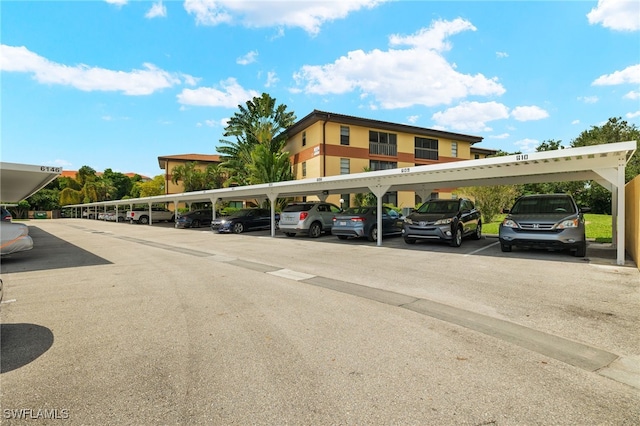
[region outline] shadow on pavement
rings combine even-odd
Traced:
[[[19,323],[17,324],[1,324],[0,327],[0,373],[6,373],[24,366],[30,363],[42,355],[53,345],[54,337],[52,331],[46,327],[34,324]]]
[[[32,238],[34,243],[33,249],[26,251],[16,253],[2,257],[0,267],[0,273],[8,273],[25,272],[73,267],[112,264],[109,261],[44,231],[36,226],[29,226],[29,234]]]

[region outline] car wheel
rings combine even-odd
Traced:
[[[482,223],[480,222],[478,222],[474,236],[475,241],[476,240],[480,240],[482,237]]]
[[[501,251],[504,252],[511,252],[512,250],[512,249],[511,245],[505,244],[506,243],[501,243]]]
[[[287,232],[284,234],[288,237],[294,237],[296,234],[295,233]]]
[[[235,234],[239,234],[243,232],[244,231],[244,227],[242,223],[238,222],[235,222],[237,223],[233,224],[232,230]]]
[[[371,229],[368,236],[368,240],[372,242],[375,241],[377,241],[378,236],[377,233],[377,227],[375,226],[371,228]]]
[[[309,236],[313,238],[319,238],[322,232],[322,227],[320,223],[316,222],[315,222],[313,223],[312,223],[309,229]]]
[[[201,226],[201,225],[200,221],[196,219],[196,220],[193,221],[191,226],[194,228],[200,228]]]
[[[404,237],[404,242],[407,244],[415,244],[416,242],[416,240],[412,238],[410,238]]]
[[[462,229],[461,227],[457,227],[454,232],[454,234],[450,244],[453,247],[460,247],[462,242]]]
[[[575,257],[585,257],[586,255],[586,243],[584,240],[573,253]]]
[[[338,239],[342,240],[346,240],[348,237],[345,235],[338,235],[338,237],[337,235]]]
[[[148,216],[141,216],[138,221],[138,223],[143,224],[147,224],[149,223],[149,219]]]

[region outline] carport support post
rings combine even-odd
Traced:
[[[152,204],[150,201],[148,204],[148,212],[149,218],[148,225],[151,226],[152,224]]]
[[[369,188],[373,194],[377,197],[377,233],[377,241],[376,246],[382,246],[382,236],[383,232],[382,223],[382,199],[385,193],[390,189],[390,185],[382,185],[378,184]]]
[[[213,197],[210,198],[210,199],[212,207],[212,219],[215,219],[216,217],[216,205],[219,198]]]
[[[616,231],[616,237],[614,241],[617,251],[617,265],[625,265],[625,219],[625,176],[626,158],[620,158],[617,170],[617,185],[616,189],[617,197],[617,222],[614,228]]]
[[[179,201],[178,199],[174,199],[173,201],[174,209],[173,214],[174,212],[174,225],[177,220],[178,216],[178,207]],[[191,210],[190,207],[189,210]]]
[[[278,195],[278,193],[272,192],[267,194],[270,203],[270,207],[271,237],[275,237],[275,203],[277,199]]]

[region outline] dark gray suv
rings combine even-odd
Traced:
[[[584,257],[586,253],[585,221],[583,214],[591,210],[587,207],[580,208],[569,194],[540,194],[536,195],[527,195],[518,199],[510,210],[503,211],[508,214],[499,227],[499,236],[502,252],[510,252],[513,246],[517,246],[529,248],[535,247],[572,250],[576,257]]]

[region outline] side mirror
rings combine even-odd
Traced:
[[[505,214],[506,214],[510,213],[510,209],[502,209],[502,213]]]

